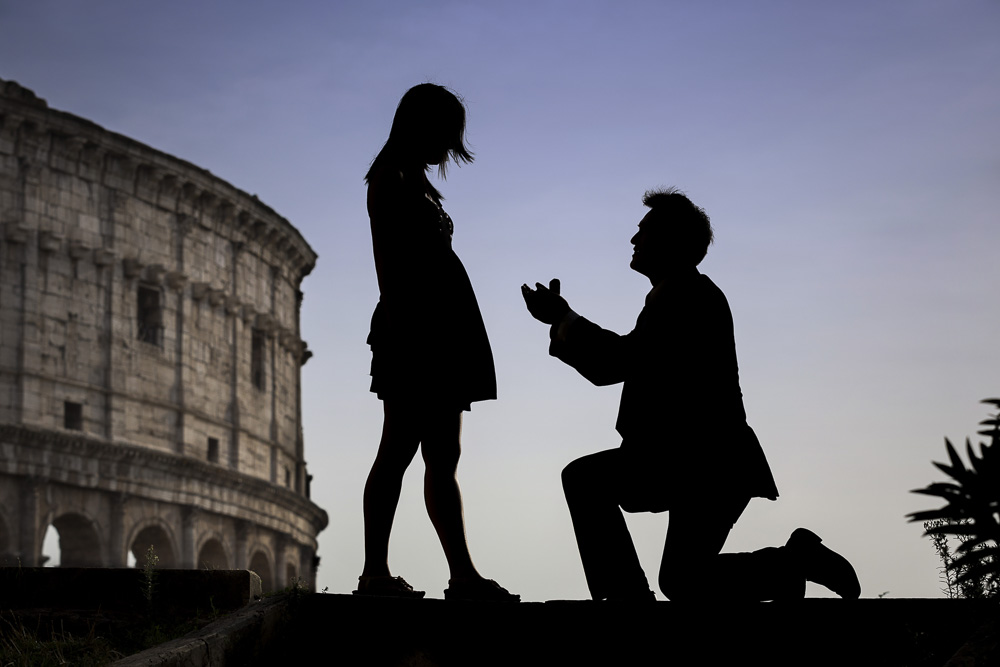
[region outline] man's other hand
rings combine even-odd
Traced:
[[[558,279],[551,279],[548,289],[540,283],[536,283],[536,289],[531,289],[527,284],[523,284],[521,288],[522,294],[529,312],[535,319],[546,324],[554,324],[560,321],[570,309],[565,299],[560,296],[560,283]]]

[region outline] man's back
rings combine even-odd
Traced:
[[[650,292],[632,332],[621,337],[581,317],[570,325],[563,340],[554,340],[550,352],[599,385],[624,382],[616,427],[623,439],[622,448],[637,469],[654,475],[670,474],[670,485],[721,486],[758,497],[778,497],[773,478],[757,438],[747,423],[740,390],[731,311],[723,292],[706,276],[694,269],[667,277]]]

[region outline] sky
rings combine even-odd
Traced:
[[[0,0],[0,78],[17,81],[59,108],[200,166],[266,202],[298,228],[320,257],[303,284],[302,332],[315,356],[302,368],[304,429],[313,500],[328,511],[331,523],[319,538],[318,588],[345,594],[354,588],[363,563],[361,492],[380,437],[382,404],[369,392],[367,331],[378,298],[362,176],[385,140],[399,96],[416,83],[435,81],[462,94],[469,110],[467,136],[477,159],[437,182],[455,226],[454,247],[472,278],[490,337],[498,372],[499,400],[475,404],[464,420],[461,480],[470,548],[479,570],[527,600],[588,598],[559,477],[562,467],[579,456],[620,445],[614,426],[621,387],[596,388],[547,353],[547,329],[526,313],[518,286],[557,277],[573,310],[608,328],[625,334],[634,324],[650,284],[627,267],[645,189],[677,185],[710,214],[717,238],[700,268],[726,293],[732,309],[747,414],[767,453],[781,496],[776,502],[754,499],[729,537],[726,552],[780,545],[797,526],[809,527],[856,565],[865,597],[940,597],[940,565],[930,542],[905,514],[938,506],[935,499],[908,492],[943,478],[930,461],[946,459],[943,437],[962,442],[989,413],[979,400],[1000,395],[997,294],[1000,283],[1000,4],[993,0],[713,1],[544,0],[496,2],[370,0],[257,2]],[[448,584],[447,566],[422,503],[420,458],[408,470],[390,546],[391,570],[436,598]],[[645,570],[654,582],[669,513],[627,516]],[[711,466],[711,439],[682,445],[704,449]],[[830,594],[810,584],[809,595]]]

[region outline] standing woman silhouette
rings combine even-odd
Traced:
[[[431,166],[437,165],[443,179],[448,160],[469,163],[474,159],[464,142],[465,106],[449,89],[425,82],[412,88],[400,99],[388,138],[365,177],[375,263],[380,293],[368,340],[373,353],[371,390],[383,401],[384,418],[381,442],[364,491],[365,563],[356,595],[423,597],[401,577],[392,577],[388,565],[388,543],[403,476],[419,447],[425,464],[424,494],[427,510],[445,553],[450,571],[449,587],[443,592],[448,599],[519,601],[519,597],[480,575],[473,564],[466,540],[461,494],[455,474],[459,458],[462,414],[474,402],[496,398],[496,380],[492,354],[480,311],[467,273],[451,246],[453,223],[441,206],[442,196],[426,177]]]

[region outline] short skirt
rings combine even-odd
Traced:
[[[468,411],[472,402],[496,399],[496,378],[491,348],[477,306],[474,315],[453,312],[429,319],[413,313],[393,313],[391,308],[380,302],[373,315],[371,331],[367,341],[372,350],[371,389],[381,400],[402,400],[422,405],[449,406]],[[409,323],[414,317],[424,321],[405,326],[398,324],[401,320]]]

